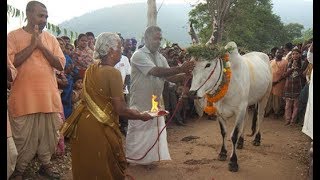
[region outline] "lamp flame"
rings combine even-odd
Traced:
[[[157,96],[153,95],[152,96],[152,107],[150,111],[151,112],[158,112],[158,102],[156,100]]]

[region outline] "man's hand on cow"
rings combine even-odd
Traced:
[[[195,66],[195,62],[193,61],[186,61],[188,62],[184,62],[181,67],[182,71],[183,72],[187,74],[191,74],[191,73]]]

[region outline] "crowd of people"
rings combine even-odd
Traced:
[[[291,125],[298,124],[303,125],[306,108],[308,97],[308,92],[312,69],[313,64],[309,62],[307,56],[309,50],[313,48],[312,39],[311,39],[302,44],[293,45],[292,43],[286,43],[282,48],[274,47],[269,54],[273,77],[273,87],[266,110],[265,117],[273,114],[274,118],[278,118],[284,116],[285,121],[285,125]]]
[[[7,39],[8,48],[7,69],[8,108],[7,127],[8,160],[7,177],[13,179],[23,179],[23,175],[29,163],[37,153],[41,165],[38,173],[49,178],[58,179],[59,175],[52,167],[50,161],[53,156],[60,156],[65,154],[65,146],[61,128],[63,123],[69,131],[72,126],[71,135],[66,137],[72,142],[72,165],[73,179],[124,179],[127,163],[142,165],[149,168],[156,165],[159,160],[171,160],[168,147],[165,126],[168,120],[165,116],[155,117],[147,113],[151,108],[153,95],[157,96],[160,108],[165,109],[174,114],[172,120],[179,125],[186,125],[186,119],[196,115],[194,101],[187,96],[188,88],[191,84],[192,71],[195,65],[190,59],[186,51],[176,44],[161,49],[162,31],[158,26],[149,26],[144,33],[145,43],[137,48],[137,41],[133,38],[124,39],[120,33],[105,32],[96,37],[92,32],[81,33],[73,44],[68,36],[56,37],[43,30],[47,22],[48,13],[45,5],[37,1],[30,1],[26,6],[27,25],[9,33]],[[312,63],[309,59],[313,50],[312,40],[305,44],[294,46],[289,42],[283,47],[272,49],[269,55],[273,76],[273,88],[266,111],[266,117],[273,113],[276,118],[285,116],[286,125],[297,123],[305,124],[303,131],[312,138],[312,102],[309,102],[312,95]],[[125,135],[125,150],[122,140]],[[176,106],[181,99],[181,106]]]

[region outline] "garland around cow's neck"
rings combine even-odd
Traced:
[[[224,97],[227,92],[231,78],[231,72],[229,59],[229,55],[227,54],[226,54],[222,57],[223,61],[223,77],[222,81],[218,87],[214,94],[206,94],[207,101],[207,105],[204,110],[206,114],[211,115],[215,114],[217,110],[213,103],[217,102],[218,101],[222,98]]]

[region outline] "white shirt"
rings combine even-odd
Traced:
[[[126,75],[130,75],[131,73],[131,67],[129,61],[129,60],[126,56],[122,55],[120,60],[114,67],[120,71],[122,77],[123,83],[124,83]],[[125,86],[124,91],[123,93],[126,94],[130,93],[129,92],[127,86]]]

